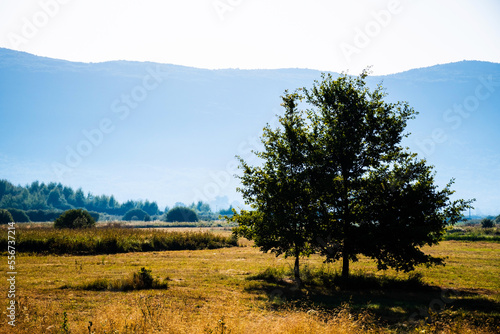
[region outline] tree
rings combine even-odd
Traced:
[[[424,244],[433,245],[440,240],[446,226],[460,220],[462,211],[470,207],[470,201],[458,200],[450,201],[452,181],[441,191],[435,186],[431,167],[401,146],[407,122],[417,113],[405,102],[387,103],[383,100],[386,95],[381,85],[371,92],[364,82],[368,74],[365,70],[360,76],[355,78],[343,75],[336,79],[329,75],[323,75],[321,82],[316,81],[311,90],[303,89],[284,97],[285,116],[279,119],[281,127],[275,130],[265,127],[263,137],[264,151],[255,153],[263,162],[263,167],[251,167],[240,159],[242,171],[240,192],[254,211],[243,211],[232,218],[239,225],[235,232],[252,239],[263,250],[297,257],[295,275],[298,276],[298,255],[319,252],[329,261],[343,260],[342,277],[349,277],[349,261],[356,261],[360,253],[376,260],[380,269],[392,268],[408,271],[420,264],[440,264],[443,260],[424,254],[420,249]],[[305,111],[297,110],[302,100],[311,107]]]
[[[85,228],[89,228],[94,227],[96,223],[93,217],[86,211],[82,209],[71,209],[62,213],[54,222],[54,227],[59,229],[64,228],[80,229]]]
[[[312,196],[308,159],[309,141],[305,120],[297,110],[299,94],[285,94],[282,105],[285,109],[285,116],[278,119],[283,128],[273,129],[266,125],[262,139],[264,150],[255,154],[264,161],[263,167],[251,167],[244,160],[240,159],[243,175],[240,179],[243,187],[238,189],[242,194],[245,201],[255,210],[251,212],[243,210],[239,214],[235,212],[231,220],[238,223],[239,227],[235,230],[236,234],[254,240],[256,245],[264,252],[270,251],[278,256],[282,254],[286,257],[291,256],[295,257],[294,274],[296,280],[300,281],[299,260],[300,256],[311,254],[311,246],[312,230],[314,226],[314,216],[319,210]]]
[[[55,208],[61,208],[68,204],[66,202],[59,188],[55,187],[50,192],[47,199],[47,205],[48,205]]]
[[[7,224],[11,222],[14,222],[14,220],[12,216],[9,211],[4,209],[0,209],[0,224]]]
[[[137,209],[132,209],[127,212],[123,217],[122,220],[129,221],[134,220],[149,221],[151,220],[149,215],[148,214],[148,213],[141,209],[139,209],[135,208]]]
[[[166,217],[166,221],[169,222],[196,222],[198,221],[198,217],[195,211],[189,208],[185,207],[177,206],[179,207],[175,207],[167,212]]]
[[[80,187],[75,193],[75,197],[74,195],[75,200],[74,205],[78,208],[84,208],[85,206],[86,201],[84,193],[82,189]]]
[[[493,220],[489,218],[484,218],[481,222],[482,228],[490,228],[494,227],[495,224]]]
[[[141,208],[150,215],[157,215],[159,211],[159,210],[158,206],[156,202],[149,202],[147,199]]]

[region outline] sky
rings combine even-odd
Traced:
[[[113,60],[150,61],[212,69],[225,68],[255,69],[282,68],[303,68],[357,74],[370,65],[374,75],[395,73],[410,69],[464,60],[478,60],[500,62],[500,1],[494,0],[473,1],[455,0],[432,1],[428,0],[337,1],[327,0],[175,0],[35,0],[2,0],[0,4],[0,47],[29,52],[41,56],[83,62],[99,62]]]
[[[27,52],[40,56],[83,62],[99,62],[115,60],[149,61],[211,69],[230,68],[251,69],[301,68],[357,74],[370,65],[374,76],[396,73],[411,69],[465,60],[478,60],[500,63],[500,0],[466,0],[366,0],[348,1],[326,0],[108,0],[1,0],[0,5],[0,47]]]

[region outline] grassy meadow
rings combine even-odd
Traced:
[[[340,263],[325,265],[319,256],[301,259],[302,281],[301,287],[290,280],[293,260],[259,252],[247,240],[239,240],[238,247],[206,248],[179,250],[156,250],[87,255],[51,254],[40,252],[23,252],[22,245],[17,248],[16,298],[18,305],[15,328],[8,325],[6,314],[7,298],[3,299],[0,332],[21,333],[305,333],[497,333],[500,329],[500,243],[481,241],[443,241],[440,245],[426,249],[430,254],[448,257],[445,267],[420,268],[412,275],[392,271],[378,272],[373,261],[363,258],[351,265],[353,276],[349,286],[339,281]],[[146,289],[122,288],[138,278],[143,267],[150,272],[157,285]],[[114,234],[130,237],[129,233],[135,233],[145,240],[155,235],[170,234],[163,229],[144,230],[115,227]],[[230,231],[204,232],[230,241]],[[0,295],[7,296],[7,285],[2,283]],[[0,258],[7,268],[7,255],[5,251]]]
[[[238,242],[229,235],[225,236],[200,230],[184,232],[168,230],[142,229],[127,228],[116,224],[105,225],[98,228],[84,229],[55,229],[47,224],[21,224],[16,230],[16,245],[23,253],[64,255],[62,254],[81,255],[110,254],[118,253],[175,250],[189,250],[235,246]],[[0,249],[7,249],[7,232],[0,236]]]

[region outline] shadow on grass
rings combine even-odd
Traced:
[[[348,280],[344,280],[338,272],[328,271],[323,268],[312,270],[306,267],[301,274],[301,279],[298,283],[290,279],[292,273],[284,268],[267,268],[265,271],[247,278],[248,282],[245,291],[252,293],[265,293],[268,297],[270,308],[278,308],[293,305],[308,308],[337,309],[345,303],[349,303],[351,310],[357,312],[368,310],[382,322],[388,325],[424,320],[428,322],[436,318],[436,314],[446,311],[450,311],[463,315],[473,315],[479,319],[487,319],[497,325],[500,324],[500,303],[486,297],[484,291],[463,290],[457,289],[453,290],[425,284],[419,275],[410,274],[408,278],[400,278],[359,273],[352,274]]]

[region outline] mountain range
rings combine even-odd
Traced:
[[[259,139],[265,124],[276,124],[276,115],[281,114],[280,97],[287,90],[311,86],[315,80],[321,80],[321,71],[305,69],[245,70],[234,69],[210,70],[147,62],[117,61],[98,63],[80,63],[41,57],[0,47],[0,178],[24,185],[33,181],[56,182],[96,194],[113,194],[119,201],[147,199],[157,201],[160,205],[171,205],[178,201],[188,203],[199,200],[210,202],[215,210],[242,203],[236,191],[238,183],[233,174],[238,173],[236,155],[256,163],[250,150],[259,148]],[[367,77],[372,88],[381,83],[386,89],[388,101],[407,101],[420,114],[407,125],[409,134],[404,143],[435,167],[437,184],[441,187],[455,177],[456,198],[476,198],[474,214],[500,214],[500,64],[475,61],[462,61],[388,75]]]

